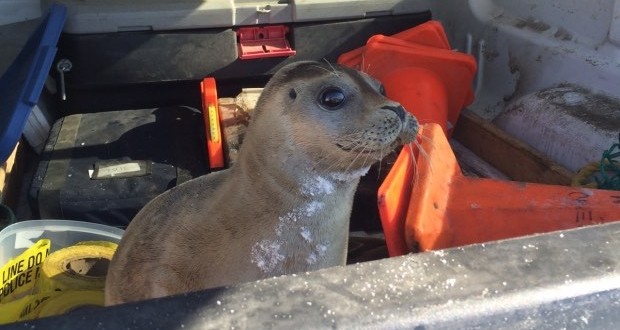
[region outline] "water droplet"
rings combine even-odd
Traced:
[[[563,99],[566,105],[572,106],[576,106],[582,104],[586,99],[581,93],[573,92],[568,92],[563,95]]]

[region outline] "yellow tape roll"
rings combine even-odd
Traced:
[[[101,290],[104,288],[105,278],[109,263],[117,247],[117,244],[104,241],[85,241],[56,251],[49,255],[43,264],[42,269],[42,275],[39,284],[39,292],[52,291],[85,290]]]
[[[47,300],[41,304],[37,317],[38,318],[60,315],[69,312],[82,308],[93,307],[99,307],[104,306],[104,295],[103,291],[98,291],[87,290],[83,291],[69,291],[60,293]]]

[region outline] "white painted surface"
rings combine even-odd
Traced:
[[[477,79],[477,100],[469,107],[476,113],[489,120],[497,118],[496,123],[507,132],[532,146],[571,170],[576,170],[588,162],[599,160],[603,151],[616,142],[620,127],[611,127],[602,120],[588,122],[584,116],[575,116],[566,107],[536,96],[537,92],[568,85],[576,86],[587,95],[567,92],[564,99],[565,105],[581,102],[579,98],[599,94],[612,100],[620,97],[620,0],[595,0],[591,1],[561,0],[538,1],[534,0],[469,0],[465,1],[436,1],[432,3],[433,16],[444,23],[452,46],[476,54],[484,70]],[[597,102],[585,102],[580,111],[596,114],[598,106]],[[606,109],[603,118],[620,118],[620,107]]]
[[[484,41],[486,49],[483,57],[484,73],[478,98],[472,109],[490,120],[503,111],[508,102],[526,94],[565,83],[573,84],[614,97],[620,97],[620,50],[607,36],[617,36],[617,28],[610,33],[610,26],[615,27],[619,18],[614,12],[619,6],[612,0],[577,1],[551,0],[542,2],[531,0],[471,0],[455,2],[434,1],[432,5],[433,15],[444,23],[453,47],[466,50],[467,34],[471,36],[473,46],[472,52],[476,55],[479,42]]]
[[[267,24],[277,24],[304,21],[321,21],[339,19],[359,18],[412,13],[428,10],[430,0],[291,0],[287,2],[275,0],[254,1],[250,0],[90,0],[58,0],[69,8],[65,32],[76,33],[94,33],[141,30],[165,30],[252,25]]]
[[[620,0],[616,0],[615,3],[613,10],[612,20],[610,28],[609,35],[610,42],[619,47],[620,43]]]

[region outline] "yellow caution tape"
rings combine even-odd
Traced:
[[[43,302],[58,294],[57,292],[47,292],[28,296],[6,303],[0,304],[0,324],[5,324],[20,321],[30,320],[36,318]]]
[[[61,249],[50,254],[42,267],[42,276],[38,284],[39,292],[52,291],[85,290],[101,290],[104,288],[105,280],[109,263],[112,258],[117,247],[117,244],[104,241],[86,241]]]
[[[41,266],[48,256],[51,243],[49,239],[41,239],[16,258],[12,259],[0,269],[0,273],[2,277],[2,285],[0,288],[0,304],[7,303],[33,293],[37,279],[41,276]]]
[[[3,277],[3,285],[0,292],[0,325],[18,321],[31,320],[40,317],[59,315],[83,307],[104,305],[104,294],[103,289],[109,263],[117,247],[116,243],[104,241],[89,241],[81,242],[54,252],[50,254],[50,239],[41,239],[19,256],[11,260],[0,269],[0,273]]]
[[[32,320],[37,318],[61,315],[68,312],[83,308],[104,306],[104,292],[101,290],[83,290],[79,291],[67,291],[63,292],[55,291],[46,292],[24,297],[14,301],[0,305],[1,309],[0,318],[0,325],[20,321]]]
[[[83,308],[104,306],[104,292],[101,290],[84,290],[82,291],[70,291],[62,292],[50,298],[42,303],[37,316],[39,318],[59,315],[79,309]]]

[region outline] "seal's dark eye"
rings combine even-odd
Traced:
[[[380,94],[384,96],[386,96],[386,93],[384,85],[380,85],[379,90]]]
[[[319,97],[319,102],[322,107],[327,110],[336,110],[340,108],[346,101],[346,97],[344,93],[341,89],[335,87],[331,87],[322,91]]]

